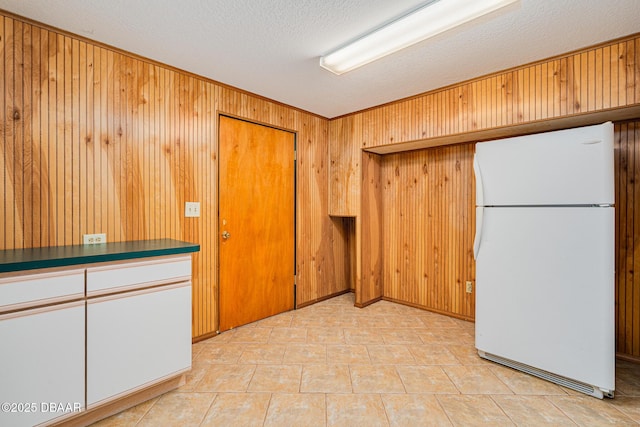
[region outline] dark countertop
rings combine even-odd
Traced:
[[[157,240],[148,240],[119,242],[91,245],[78,245],[4,250],[0,250],[0,273],[27,270],[113,261],[169,255],[196,252],[200,250],[200,245],[172,239],[159,239]]]

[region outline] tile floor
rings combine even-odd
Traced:
[[[95,426],[347,426],[386,426],[511,425],[534,426],[547,425],[615,426],[640,425],[640,365],[617,360],[616,399],[598,400],[481,359],[474,350],[474,324],[397,304],[381,301],[363,309],[353,308],[353,294],[346,294],[299,310],[285,313],[224,333],[216,337],[193,345],[193,367],[185,386],[100,422]]]

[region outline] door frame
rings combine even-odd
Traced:
[[[298,187],[297,148],[298,132],[292,129],[276,126],[272,124],[255,120],[221,111],[217,111],[216,116],[216,186],[216,205],[215,226],[216,238],[215,242],[216,252],[216,269],[214,277],[217,285],[215,294],[217,301],[216,307],[217,311],[216,320],[216,334],[220,334],[220,250],[221,246],[219,237],[220,235],[219,225],[220,207],[220,169],[219,164],[220,160],[220,118],[224,117],[256,125],[263,126],[277,130],[287,132],[293,134],[294,174],[294,214],[293,271],[294,282],[293,285],[293,310],[297,310],[297,254],[298,232]]]

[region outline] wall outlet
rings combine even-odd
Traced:
[[[86,245],[107,243],[106,233],[100,233],[98,234],[87,234],[83,235],[83,243]]]
[[[472,293],[473,291],[473,282],[471,281],[466,281],[466,293]]]
[[[200,203],[198,202],[186,202],[185,205],[185,217],[200,217]]]

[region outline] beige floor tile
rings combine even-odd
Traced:
[[[627,396],[633,396],[640,397],[640,364],[636,364],[621,360],[616,360],[616,393],[618,393]]]
[[[380,301],[373,304],[367,306],[362,310],[365,314],[370,315],[390,315],[397,314],[398,310],[396,306],[397,304],[387,301]]]
[[[307,343],[333,344],[345,344],[344,332],[343,328],[334,327],[332,328],[325,327],[323,328],[307,328]]]
[[[496,364],[494,363],[482,358],[478,354],[477,350],[473,344],[469,344],[465,345],[446,345],[450,352],[464,365],[475,365],[492,366]]]
[[[545,397],[550,401],[575,422],[579,425],[584,426],[603,426],[607,425],[624,426],[637,425],[631,418],[619,410],[609,400],[602,400],[592,397],[584,395],[585,396],[551,396]]]
[[[216,395],[215,393],[180,393],[170,392],[160,397],[158,404],[151,407],[137,425],[144,427],[148,426],[153,427],[161,425],[164,426],[174,426],[178,427],[187,426],[199,426],[206,414],[212,402]]]
[[[333,327],[333,325],[328,325],[325,316],[314,315],[312,316],[297,316],[293,318],[291,323],[291,327],[302,328],[314,328]]]
[[[473,343],[475,324],[382,300],[363,309],[354,308],[354,295],[349,293],[314,305],[268,318],[223,333],[192,345],[192,369],[187,375],[187,383],[175,391],[132,408],[96,424],[100,426],[132,426],[143,420],[142,425],[188,425],[202,415],[204,426],[283,425],[344,425],[348,426],[403,425],[446,425],[449,421],[456,425],[565,425],[568,421],[587,426],[640,424],[640,365],[616,360],[616,399],[599,400],[479,358]],[[208,400],[212,402],[208,410],[204,409]]]
[[[246,391],[256,369],[256,365],[211,365],[202,378],[194,388],[195,391],[202,392],[242,392]]]
[[[291,343],[305,343],[307,339],[307,328],[285,327],[279,327],[277,328],[273,328],[269,337],[269,343],[282,343],[286,344]]]
[[[388,322],[393,325],[393,328],[403,329],[404,328],[423,328],[424,326],[422,322],[418,319],[412,316],[401,315],[399,314],[395,314],[387,317]]]
[[[622,396],[617,396],[609,402],[619,410],[624,413],[636,422],[640,423],[640,397]]]
[[[201,342],[193,343],[191,348],[192,360],[196,359],[195,358],[206,344],[205,345],[205,341],[199,341]]]
[[[331,363],[362,364],[369,364],[371,363],[367,348],[365,345],[350,345],[347,344],[343,345],[327,345],[327,361]]]
[[[388,316],[377,315],[379,316],[371,315],[364,315],[358,318],[358,326],[361,328],[373,329],[380,328],[392,328],[396,326],[393,323],[391,318]]]
[[[457,426],[513,426],[513,423],[495,402],[488,396],[473,396],[451,395],[437,395],[436,397],[442,406],[452,423]]]
[[[380,329],[370,328],[355,328],[353,329],[344,329],[344,336],[346,344],[383,344],[384,340],[382,335]]]
[[[236,343],[221,343],[217,344],[209,344],[203,347],[195,359],[195,362],[200,362],[212,364],[216,364],[237,363],[244,349],[243,345]]]
[[[264,425],[265,427],[298,426],[312,427],[316,426],[323,427],[326,425],[326,407],[324,394],[274,394],[271,399]]]
[[[406,391],[402,382],[394,366],[386,365],[350,365],[350,374],[354,393],[405,393]]]
[[[330,315],[325,317],[324,320],[323,326],[328,327],[355,328],[359,326],[358,316],[348,316],[343,314],[341,315]]]
[[[463,394],[513,394],[513,392],[501,381],[495,376],[489,368],[477,366],[446,366],[442,368],[457,388]]]
[[[385,344],[422,344],[419,334],[422,329],[411,329],[407,328],[403,329],[384,329],[380,329]]]
[[[394,345],[368,345],[367,348],[371,362],[375,364],[414,364],[416,363],[415,359],[409,350],[407,346],[398,344]]]
[[[92,427],[129,427],[137,424],[150,409],[160,398],[156,397],[119,413],[102,420],[96,423],[92,424]]]
[[[236,329],[233,335],[229,340],[229,342],[240,343],[267,343],[271,334],[272,328],[255,327],[251,327],[243,326],[243,327]]]
[[[284,354],[287,345],[281,344],[253,344],[249,345],[246,345],[244,350],[237,363],[246,364],[274,364],[283,362]]]
[[[458,394],[460,393],[440,366],[405,366],[399,365],[396,369],[405,387],[407,393],[442,394]]]
[[[369,427],[388,426],[389,424],[380,394],[326,394],[326,401],[327,427],[345,427],[364,426]]]
[[[294,315],[291,311],[286,313],[283,313],[266,318],[256,322],[256,327],[266,328],[279,327],[290,327]]]
[[[225,331],[221,333],[198,343],[196,344],[202,344],[206,345],[214,343],[217,343],[230,342],[235,333],[237,329],[233,329],[231,330]]]
[[[382,398],[386,413],[391,426],[433,426],[435,427],[452,425],[448,417],[435,397],[430,395],[409,395],[398,394],[394,395],[382,395]]]
[[[419,337],[424,344],[456,345],[460,345],[473,346],[475,341],[473,336],[461,329],[455,328],[444,328],[434,328],[426,330],[419,330],[424,332],[420,332]]]
[[[330,365],[322,364],[320,365],[307,365],[303,366],[300,391],[304,393],[352,393],[352,387],[349,366],[345,364],[337,365]]]
[[[248,392],[261,392],[284,393],[290,393],[299,392],[300,387],[302,367],[299,365],[258,365],[254,373],[248,388]]]
[[[186,383],[182,386],[178,388],[178,391],[183,392],[187,392],[194,391],[196,386],[201,380],[209,369],[210,365],[209,363],[197,362],[197,361],[192,364],[191,370],[186,373]]]
[[[492,396],[493,399],[516,425],[523,426],[541,426],[545,425],[562,426],[575,426],[575,423],[543,396],[511,396],[507,395],[501,396]]]
[[[456,325],[472,335],[473,336],[475,336],[475,322],[463,320],[461,319],[451,318],[451,319]]]
[[[417,319],[421,321],[425,327],[430,328],[458,328],[458,326],[454,319],[446,316],[433,313],[426,313],[417,315]]]
[[[264,422],[271,397],[270,393],[219,393],[213,402],[201,426],[211,427],[228,426],[262,426]]]
[[[415,359],[416,363],[424,365],[460,365],[460,361],[444,346],[435,344],[427,344],[423,345],[412,345],[408,347]]]
[[[288,364],[322,364],[327,363],[327,355],[326,346],[322,344],[291,344],[286,347],[284,358],[284,362]]]
[[[516,394],[521,395],[567,395],[563,388],[553,383],[519,371],[496,364],[494,366],[490,366],[489,369]]]

